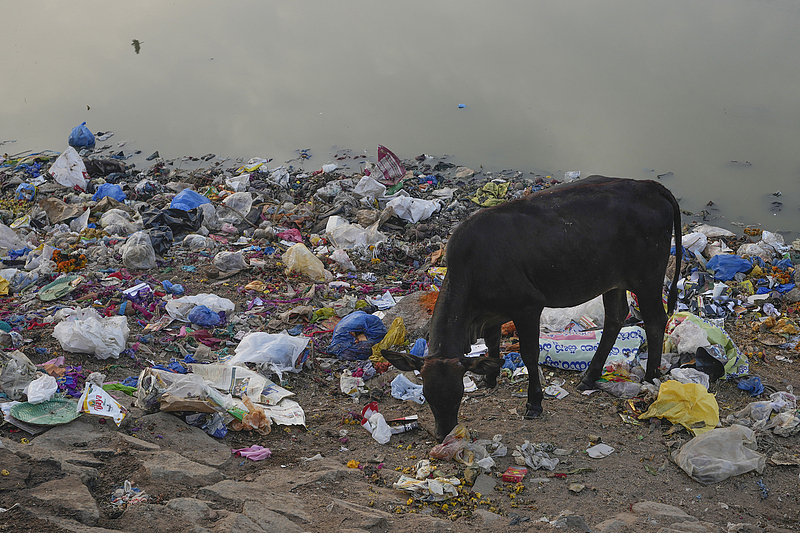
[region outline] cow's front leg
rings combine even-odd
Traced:
[[[541,309],[532,316],[527,316],[520,320],[514,320],[519,339],[521,357],[527,368],[529,377],[528,392],[528,398],[524,418],[529,419],[536,418],[542,414],[543,410],[542,404],[543,396],[539,374],[538,364],[539,358],[539,320]]]
[[[501,359],[500,351],[501,329],[501,325],[489,326],[485,327],[483,332],[484,340],[488,349],[488,356],[494,358]],[[483,383],[486,388],[495,388],[497,385],[497,379],[501,371],[501,367],[498,367],[496,371],[491,372],[484,377]]]
[[[628,312],[627,298],[625,289],[616,289],[603,294],[605,314],[603,330],[598,348],[576,389],[581,391],[594,389],[596,381],[601,377],[608,356],[616,341]]]

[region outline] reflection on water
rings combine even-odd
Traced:
[[[101,3],[76,0],[69,3],[16,2],[5,10],[0,59],[0,140],[18,140],[8,152],[30,149],[64,149],[70,129],[85,120],[93,131],[116,131],[113,141],[130,141],[126,147],[170,157],[214,153],[238,157],[272,157],[277,162],[296,157],[300,149],[309,149],[308,169],[319,168],[338,147],[374,155],[379,142],[406,159],[424,153],[452,155],[455,161],[476,168],[547,172],[559,177],[567,170],[654,179],[657,174],[681,198],[684,209],[726,216],[711,223],[758,222],[775,231],[800,229],[799,175],[800,101],[796,95],[800,73],[800,11],[796,2],[740,0],[662,3],[629,1],[499,2],[320,2],[171,2]]]

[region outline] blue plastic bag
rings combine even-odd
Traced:
[[[188,211],[207,203],[211,203],[209,199],[202,195],[190,189],[184,189],[173,198],[170,204],[170,209],[178,209]]]
[[[95,146],[95,138],[91,131],[86,126],[86,122],[83,122],[82,124],[73,128],[68,139],[69,146],[78,149],[87,147],[91,148]]]
[[[327,349],[327,353],[335,355],[344,360],[365,360],[372,354],[372,346],[381,341],[387,333],[387,329],[379,317],[360,311],[355,311],[342,319],[335,327],[331,343]],[[367,341],[358,341],[355,335],[363,333],[366,337]]]
[[[410,351],[411,354],[417,357],[424,357],[428,355],[428,346],[427,342],[424,338],[420,338],[415,341],[413,346]]]
[[[188,314],[187,319],[193,324],[205,327],[211,327],[220,324],[221,320],[221,316],[204,305],[197,305]]]
[[[183,296],[185,292],[183,285],[179,284],[174,284],[168,280],[164,280],[162,283],[163,288],[169,293],[178,296]]]
[[[734,279],[735,274],[739,272],[747,273],[754,267],[749,261],[737,255],[731,255],[721,254],[713,257],[707,262],[706,269],[714,271],[714,280],[727,281]]]
[[[737,385],[738,388],[742,390],[750,393],[751,397],[754,397],[759,395],[764,391],[764,387],[760,380],[759,376],[753,376],[748,378],[740,380]]]
[[[120,202],[124,202],[126,195],[119,184],[104,183],[98,187],[92,198],[93,201],[99,201],[108,196]]]
[[[794,266],[791,260],[787,258],[773,262],[772,265],[775,267],[777,267],[782,270],[786,270],[790,268],[795,267]]]

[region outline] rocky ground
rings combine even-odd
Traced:
[[[112,393],[129,411],[119,428],[111,420],[88,415],[33,436],[8,423],[0,427],[0,531],[61,532],[147,531],[242,532],[361,531],[487,531],[710,532],[796,531],[800,520],[797,491],[800,438],[760,433],[757,448],[769,458],[763,473],[750,472],[709,486],[695,482],[670,460],[671,453],[692,438],[686,430],[663,421],[639,421],[631,416],[646,409],[644,401],[620,399],[600,391],[586,397],[577,391],[578,374],[544,367],[545,381],[564,380],[565,398],[545,400],[545,414],[537,420],[522,420],[527,382],[501,378],[497,389],[467,393],[459,413],[472,438],[490,439],[499,434],[510,451],[491,471],[448,501],[423,503],[392,486],[435,446],[429,407],[391,397],[389,384],[399,372],[392,367],[366,382],[368,391],[355,400],[340,391],[339,378],[344,368],[355,368],[325,355],[333,321],[307,325],[307,320],[279,317],[302,299],[315,310],[341,303],[346,296],[377,296],[392,287],[397,295],[409,295],[404,316],[411,337],[424,334],[430,311],[430,293],[421,292],[437,282],[429,270],[452,225],[479,207],[468,200],[489,177],[462,173],[445,165],[437,169],[423,158],[417,172],[439,174],[439,189],[451,185],[459,191],[449,209],[415,225],[390,217],[385,227],[392,241],[372,257],[353,257],[357,274],[374,273],[373,282],[349,276],[353,289],[331,289],[298,274],[285,274],[275,233],[279,228],[298,227],[307,242],[324,227],[325,216],[337,212],[354,220],[362,214],[355,204],[316,197],[314,191],[345,176],[321,174],[307,178],[295,189],[281,190],[263,181],[258,237],[245,221],[238,225],[240,233],[254,238],[249,244],[278,247],[274,256],[251,251],[247,256],[265,263],[230,275],[212,267],[213,250],[197,253],[174,245],[154,270],[130,272],[122,268],[115,242],[104,242],[110,253],[93,255],[84,270],[85,284],[57,302],[60,307],[92,302],[97,309],[117,308],[122,300],[117,287],[102,284],[110,272],[125,272],[124,287],[143,280],[155,286],[165,279],[184,284],[188,295],[208,291],[236,302],[236,319],[210,332],[222,341],[213,347],[217,356],[234,350],[238,331],[274,331],[298,326],[314,339],[314,353],[298,374],[286,373],[282,384],[305,411],[306,426],[273,426],[268,435],[231,431],[220,440],[186,423],[181,413],[147,413],[134,406],[132,397],[117,391]],[[36,365],[63,354],[69,365],[81,365],[83,375],[102,370],[108,382],[138,375],[143,368],[195,350],[199,343],[172,328],[146,338],[143,329],[151,320],[138,311],[129,316],[129,347],[118,359],[99,360],[90,355],[64,352],[52,335],[52,324],[34,325],[53,312],[28,289],[3,299],[3,318],[22,317],[18,330],[27,341],[20,347]],[[762,331],[755,308],[731,314],[724,326],[742,351],[750,356],[752,372],[777,391],[797,385],[797,352],[790,343]],[[502,482],[499,475],[514,463],[510,452],[527,441],[559,447],[561,463],[553,470],[530,471],[520,484]],[[421,427],[392,437],[389,443],[381,446],[357,423],[363,406],[374,399],[387,419],[418,414]],[[147,171],[160,184],[181,181],[199,189],[218,185],[223,166],[201,172],[177,173],[166,163]],[[731,380],[712,383],[722,419],[754,400]],[[511,196],[549,182],[549,177],[506,174]],[[258,462],[232,455],[231,450],[253,445],[270,448],[271,456]],[[464,465],[453,461],[434,461],[441,474],[465,479]],[[601,441],[616,450],[603,459],[591,459],[584,450]],[[150,205],[165,206],[170,188],[145,199]],[[264,310],[252,312],[252,300],[259,295],[274,302]],[[774,303],[790,318],[798,317],[794,305],[777,299]],[[405,187],[419,197],[427,195],[415,178]],[[72,249],[88,251],[99,243],[76,240]],[[31,206],[5,201],[15,217]],[[265,283],[262,293],[243,288],[256,279]],[[502,340],[507,352],[516,342],[511,333]],[[236,236],[227,235],[217,249],[230,247]],[[130,501],[136,492],[124,492],[127,481],[144,501]],[[751,238],[745,235],[727,241],[733,247]],[[43,243],[48,237],[47,228],[36,231]],[[325,266],[347,276],[328,259]],[[16,186],[10,173],[3,182]]]

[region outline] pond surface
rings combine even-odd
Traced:
[[[645,178],[660,175],[688,211],[698,212],[712,201],[711,223],[728,227],[734,222],[761,224],[768,230],[796,232],[800,227],[800,96],[800,5],[795,1],[742,0],[647,2],[619,0],[511,1],[378,1],[230,2],[190,1],[73,2],[14,2],[4,8],[0,47],[0,138],[0,152],[49,149],[62,151],[71,128],[85,120],[92,131],[115,131],[109,142],[129,141],[124,150],[158,151],[165,158],[213,153],[229,157],[274,157],[273,167],[310,148],[309,171],[321,167],[338,148],[374,156],[379,143],[406,159],[422,154],[450,155],[453,162],[487,170],[513,169],[562,177],[565,171]]]

